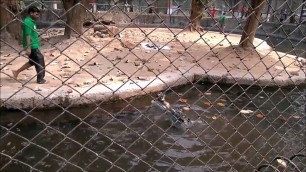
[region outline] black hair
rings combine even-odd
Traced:
[[[30,6],[28,9],[28,14],[36,12],[40,13],[40,10],[35,6]]]

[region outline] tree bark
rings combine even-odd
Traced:
[[[0,8],[0,28],[5,27],[1,32],[1,38],[5,41],[16,40],[20,40],[21,36],[21,23],[17,20],[13,21],[15,17],[13,14],[18,14],[16,13],[20,12],[20,7],[17,0],[2,0],[0,3],[1,7]],[[21,21],[21,17],[19,16],[16,17],[19,18]]]
[[[192,24],[193,25],[189,26],[189,30],[192,32],[196,31],[201,32],[203,32],[203,28],[200,26],[201,20],[203,16],[203,14],[202,12],[204,7],[205,6],[203,5],[208,3],[208,0],[192,0],[191,12],[190,19]]]
[[[302,1],[298,1],[298,3],[296,0],[292,0],[290,6],[289,15],[290,13],[290,23],[295,23],[297,22],[295,18],[296,13],[298,9],[300,3],[301,5]]]
[[[248,11],[248,16],[249,16],[245,25],[243,34],[242,35],[240,42],[240,46],[244,48],[248,48],[253,47],[253,43],[255,36],[256,31],[261,18],[261,13],[265,6],[266,0],[252,0],[252,2],[251,6]]]
[[[86,14],[86,10],[81,4],[85,6],[87,5],[88,1],[86,0],[62,0],[65,11],[68,11],[66,15],[67,21],[66,19],[66,24],[64,34],[68,39],[73,35],[75,34],[80,35],[82,34],[83,24]],[[78,4],[79,2],[82,3],[80,4]]]

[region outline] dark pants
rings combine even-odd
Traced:
[[[37,73],[37,82],[38,82],[44,79],[45,75],[45,66],[44,57],[41,53],[39,49],[31,49],[31,53],[29,57],[29,63],[30,65],[34,65]]]

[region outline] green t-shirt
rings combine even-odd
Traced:
[[[30,36],[31,42],[31,49],[36,49],[40,47],[40,43],[39,36],[36,30],[36,24],[34,20],[30,17],[29,16],[24,19],[24,23],[22,24],[23,42],[23,47],[26,49],[28,47],[26,39],[27,36]]]
[[[226,19],[225,15],[221,15],[219,19],[219,22],[224,24]]]

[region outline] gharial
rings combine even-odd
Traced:
[[[182,110],[180,108],[176,107],[171,107],[170,103],[166,101],[165,97],[166,97],[164,93],[161,92],[157,94],[157,98],[156,99],[151,101],[152,105],[152,107],[155,107],[164,112],[164,114],[166,114],[167,119],[171,121],[172,125],[173,126],[179,128],[185,127],[189,125],[190,123],[190,119],[186,117]]]

